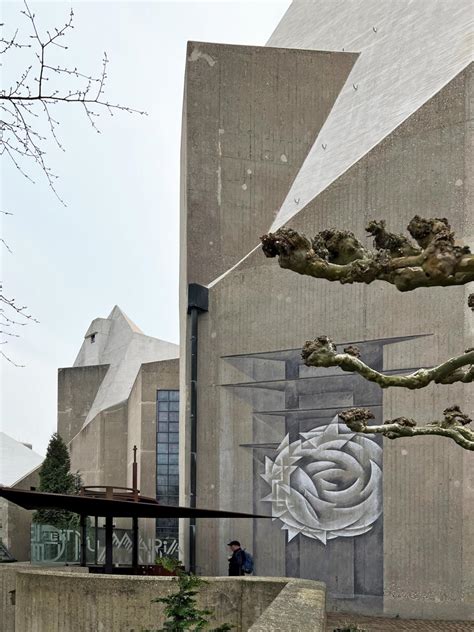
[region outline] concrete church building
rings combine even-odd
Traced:
[[[79,471],[84,485],[108,485],[128,487],[132,485],[133,445],[137,446],[137,460],[139,464],[139,488],[143,495],[160,498],[165,504],[178,504],[179,378],[178,346],[146,335],[119,309],[116,305],[108,317],[94,319],[87,330],[73,367],[58,369],[58,432],[69,447],[72,471]],[[31,513],[8,502],[8,536],[6,542],[13,555],[20,560],[30,559],[30,531]],[[155,535],[174,540],[177,549],[178,528],[177,521],[155,526],[155,520],[142,520],[141,535],[147,541],[155,541]],[[19,489],[37,485],[39,481],[37,469],[15,484]],[[166,471],[162,472],[163,465],[158,465],[158,453],[167,454]],[[154,561],[154,549],[142,557],[145,562]],[[166,425],[166,431],[158,431],[158,419]]]
[[[446,406],[456,403],[469,412],[474,401],[468,385],[432,386],[413,392],[380,388],[349,372],[304,367],[300,356],[303,343],[325,333],[338,343],[358,343],[364,361],[380,370],[395,372],[438,364],[472,346],[472,314],[466,305],[467,287],[421,289],[403,294],[383,283],[343,286],[281,270],[275,259],[266,259],[259,247],[259,236],[286,224],[310,236],[326,228],[350,229],[361,239],[368,219],[386,219],[389,230],[403,232],[412,216],[447,217],[464,244],[473,244],[472,187],[472,107],[473,91],[471,2],[426,0],[320,0],[293,2],[265,48],[190,42],[187,53],[182,142],[181,339],[182,463],[181,503],[272,515],[274,520],[200,522],[182,529],[183,550],[195,546],[196,568],[204,574],[227,574],[226,541],[237,537],[254,555],[257,575],[313,578],[327,583],[330,608],[421,618],[471,619],[474,611],[473,455],[446,439],[427,437],[390,441],[352,433],[337,419],[337,412],[351,406],[370,406],[378,421],[404,415],[422,422],[437,419]],[[204,286],[202,301],[188,303],[188,284]],[[198,311],[197,369],[192,356]],[[196,453],[196,479],[192,481],[191,451]],[[196,422],[196,445],[190,428]],[[197,409],[192,407],[197,384]]]

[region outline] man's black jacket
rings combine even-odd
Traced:
[[[229,559],[229,576],[239,576],[244,575],[243,567],[244,561],[244,554],[243,550],[239,548],[240,549],[234,550],[232,555]]]

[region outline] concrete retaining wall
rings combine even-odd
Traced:
[[[326,630],[326,613],[325,604],[326,588],[323,583],[309,580],[290,580],[263,613],[249,629],[250,632],[281,632],[285,631],[306,632],[317,632]]]
[[[43,573],[46,567],[38,567],[32,566],[30,562],[17,562],[11,563],[0,564],[0,632],[15,632],[16,597],[17,581],[17,574],[21,571],[28,571],[32,573]],[[61,573],[65,572],[72,573],[88,573],[87,569],[78,566],[76,567],[57,567],[54,569],[56,573]],[[32,629],[29,626],[28,630]]]
[[[146,629],[157,629],[164,624],[164,608],[162,604],[152,603],[152,599],[174,592],[174,578],[94,575],[58,570],[35,570],[11,566],[9,572],[0,572],[0,577],[6,577],[10,591],[14,582],[16,602],[14,607],[5,603],[8,594],[2,596],[2,619],[5,623],[4,632],[115,632],[141,632]],[[325,585],[317,582],[279,578],[246,577],[242,578],[213,577],[203,579],[207,582],[202,588],[198,597],[199,607],[213,609],[215,614],[212,623],[218,625],[227,622],[234,626],[234,630],[259,632],[282,631],[324,632],[325,627]]]

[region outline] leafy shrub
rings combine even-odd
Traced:
[[[233,626],[226,624],[213,628],[209,628],[209,617],[213,615],[213,610],[207,609],[198,609],[196,602],[196,596],[201,586],[207,582],[195,575],[185,573],[182,569],[182,563],[174,558],[161,558],[156,560],[169,572],[176,572],[177,578],[172,580],[178,585],[178,591],[166,597],[157,598],[151,601],[165,604],[165,612],[167,619],[161,629],[155,631],[149,630],[145,632],[178,632],[187,630],[193,632],[204,630],[211,632],[229,632]]]

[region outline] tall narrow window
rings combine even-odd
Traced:
[[[179,390],[157,390],[157,411],[156,416],[157,420],[156,491],[157,500],[162,504],[175,506],[179,504],[179,465],[178,461],[179,427]],[[169,519],[157,519],[156,523],[157,555],[178,556],[178,519],[171,518]]]

